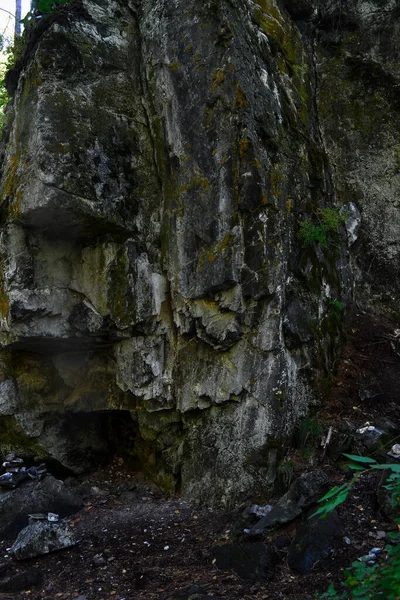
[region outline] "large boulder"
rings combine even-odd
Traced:
[[[308,573],[315,563],[327,557],[334,543],[342,534],[342,529],[341,524],[336,512],[333,512],[323,519],[319,518],[314,518],[306,520],[298,530],[294,539],[289,549],[287,561],[290,567],[294,570],[303,574]]]
[[[61,481],[48,474],[42,480],[28,481],[23,482],[19,487],[13,490],[0,492],[0,535],[4,538],[9,539],[15,535],[24,527],[28,525],[29,519],[28,515],[35,513],[46,513],[50,512],[58,514],[62,517],[70,515],[80,510],[82,503],[80,498],[72,493]]]
[[[293,482],[288,491],[269,512],[252,527],[250,531],[250,535],[260,535],[266,530],[278,525],[294,520],[304,512],[317,503],[318,499],[326,492],[329,486],[329,479],[326,473],[320,470],[305,473],[300,476]]]
[[[11,556],[18,560],[23,560],[39,556],[70,547],[76,544],[75,534],[69,525],[65,522],[53,523],[46,521],[40,521],[27,526],[21,531],[10,550]]]

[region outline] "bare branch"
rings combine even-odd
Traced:
[[[4,12],[8,14],[15,19],[15,15],[8,11],[8,10],[1,8],[0,7],[0,11]]]

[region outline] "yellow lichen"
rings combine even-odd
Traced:
[[[248,102],[246,97],[240,85],[238,84],[237,83],[236,91],[235,108],[239,110],[246,110],[248,107]]]
[[[256,4],[266,13],[276,19],[277,21],[282,22],[283,19],[281,13],[280,13],[278,8],[275,3],[274,0],[255,0]]]
[[[293,200],[289,195],[286,200],[286,206],[287,214],[289,217],[291,213],[294,205],[294,201]]]
[[[225,68],[220,68],[222,69],[217,69],[212,75],[212,85],[211,90],[214,91],[224,82],[225,74]]]
[[[179,62],[175,60],[169,67],[169,69],[173,72],[179,71],[178,70],[180,66],[180,64]]]
[[[239,143],[239,152],[240,158],[243,158],[245,155],[249,147],[249,140],[246,138],[242,138]]]

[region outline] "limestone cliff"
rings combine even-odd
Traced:
[[[322,397],[338,357],[344,314],[351,307],[354,271],[359,303],[394,312],[398,296],[398,278],[386,289],[383,273],[398,271],[397,147],[396,94],[391,87],[399,75],[393,58],[398,22],[390,18],[371,24],[372,10],[391,11],[394,1],[312,3],[308,0],[205,0],[81,0],[41,20],[29,34],[25,53],[7,80],[13,97],[3,141],[1,180],[1,250],[0,313],[1,319],[0,448],[49,459],[76,473],[94,466],[115,448],[130,454],[160,485],[206,502],[228,504],[271,485],[274,469],[297,422]],[[356,242],[359,220],[358,205],[366,221]],[[326,238],[317,240],[320,225]]]

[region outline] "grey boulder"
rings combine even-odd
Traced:
[[[40,521],[30,525],[21,531],[18,536],[10,551],[11,555],[18,560],[22,560],[32,558],[70,547],[76,544],[75,534],[68,524],[64,522],[58,523],[53,523],[44,521]]]
[[[28,515],[32,513],[45,513],[52,512],[64,517],[75,513],[82,507],[81,499],[67,488],[63,482],[48,474],[41,480],[29,481],[23,482],[17,489],[0,492],[0,535],[4,538],[11,538],[17,534],[21,529],[27,525],[29,520]]]
[[[267,515],[258,521],[254,527],[249,531],[250,535],[260,535],[266,530],[276,526],[293,520],[312,507],[327,490],[329,485],[329,480],[327,474],[320,470],[305,473],[296,479],[290,487],[288,491],[278,502]]]

